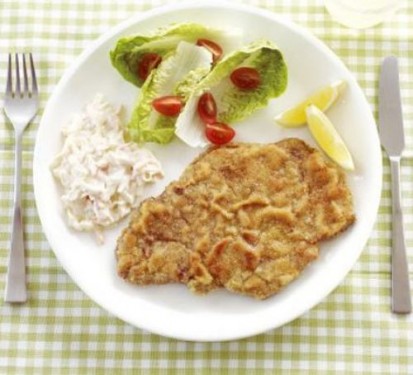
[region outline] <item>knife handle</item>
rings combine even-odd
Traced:
[[[392,312],[400,314],[407,314],[411,312],[411,299],[409,277],[405,240],[404,238],[403,215],[401,207],[400,176],[400,157],[390,157],[392,189],[392,265],[391,269],[392,275]]]

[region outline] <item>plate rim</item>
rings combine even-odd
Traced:
[[[214,332],[200,337],[195,334],[181,333],[170,333],[153,324],[139,325],[125,314],[110,307],[107,302],[96,296],[84,285],[78,281],[71,271],[67,269],[61,259],[59,252],[54,251],[56,245],[45,230],[47,226],[44,220],[43,208],[39,204],[39,155],[38,145],[42,127],[49,115],[62,90],[73,75],[89,56],[93,54],[102,44],[115,35],[144,20],[159,16],[172,11],[217,8],[236,10],[264,17],[280,24],[288,29],[298,33],[306,40],[310,42],[340,65],[344,70],[348,72],[354,85],[360,93],[364,100],[364,104],[369,107],[368,101],[352,73],[343,62],[323,41],[319,39],[309,30],[293,22],[283,15],[255,6],[224,1],[207,1],[203,0],[195,3],[187,1],[176,4],[169,4],[143,11],[119,23],[112,27],[88,45],[76,58],[71,65],[67,68],[48,99],[38,127],[33,157],[33,184],[36,207],[42,228],[50,247],[60,264],[73,281],[88,297],[106,311],[133,326],[166,337],[190,341],[206,342],[235,340],[253,336],[284,325],[296,319],[322,302],[333,290],[339,286],[354,266],[364,249],[374,227],[379,209],[382,187],[382,161],[379,157],[376,173],[381,178],[377,179],[378,187],[371,199],[374,203],[374,208],[370,215],[374,218],[370,222],[369,228],[365,231],[362,239],[358,241],[360,248],[341,270],[340,274],[335,276],[335,281],[314,299],[309,303],[305,304],[293,314],[275,323],[273,321],[261,324],[248,329],[243,328],[241,333],[235,332],[223,336]],[[380,152],[380,144],[377,131],[373,141]],[[376,123],[370,108],[368,115],[374,124]]]

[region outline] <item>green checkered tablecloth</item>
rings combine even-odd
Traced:
[[[388,163],[384,158],[384,182],[382,199],[377,221],[369,241],[356,265],[340,286],[321,303],[298,319],[282,327],[248,339],[222,343],[193,343],[167,339],[133,327],[115,318],[91,301],[68,276],[56,259],[42,231],[35,207],[32,183],[32,160],[35,136],[42,110],[24,135],[23,178],[23,197],[30,301],[23,305],[10,305],[0,302],[0,374],[52,374],[136,373],[151,374],[228,373],[393,374],[413,374],[413,316],[395,316],[390,311],[390,179]],[[78,54],[107,29],[132,15],[177,0],[121,0],[67,0],[63,1],[37,0],[0,0],[0,86],[5,86],[7,52],[34,51],[41,90],[41,110],[45,105],[59,79]],[[399,57],[400,75],[405,125],[407,132],[407,148],[402,165],[402,188],[407,247],[413,247],[413,1],[405,1],[403,8],[392,18],[380,26],[363,31],[351,30],[334,23],[326,12],[321,0],[257,0],[243,2],[267,9],[289,18],[308,29],[326,43],[346,64],[354,74],[364,91],[376,116],[377,110],[378,67],[383,56],[393,54]],[[11,222],[13,163],[13,135],[10,125],[1,113],[0,120],[0,291],[4,290]],[[409,251],[410,269],[413,272],[413,252]]]

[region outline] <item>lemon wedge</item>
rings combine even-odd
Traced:
[[[314,105],[324,112],[334,103],[344,90],[346,86],[346,82],[343,79],[322,88],[315,92],[302,102],[292,108],[288,109],[274,118],[279,124],[285,127],[298,127],[304,125],[306,121],[306,108],[310,105]]]
[[[318,108],[314,105],[311,105],[306,108],[306,119],[311,133],[323,151],[334,161],[343,168],[350,171],[354,170],[354,163],[351,155],[343,140],[327,116]]]

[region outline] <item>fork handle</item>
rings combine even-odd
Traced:
[[[15,159],[14,182],[14,201],[11,240],[11,247],[9,256],[8,271],[6,279],[5,302],[23,302],[27,301],[25,262],[22,215],[21,208],[21,175],[22,153],[22,134],[16,131],[15,142]]]
[[[394,313],[407,314],[411,312],[411,301],[409,277],[404,234],[403,219],[403,215],[401,207],[400,178],[400,157],[390,157],[392,180],[392,216],[393,220],[392,225],[392,304],[392,310]]]

